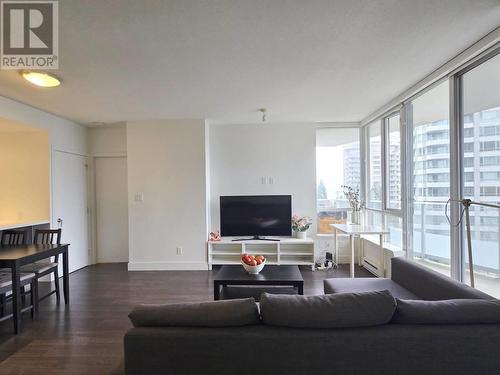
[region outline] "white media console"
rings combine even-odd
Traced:
[[[278,239],[281,241],[267,241],[255,240],[233,241],[233,237],[223,237],[221,241],[208,241],[208,265],[211,270],[213,265],[220,265],[241,264],[241,254],[246,253],[254,255],[264,255],[266,258],[266,264],[275,265],[304,265],[311,266],[314,271],[314,239],[298,239],[286,237]]]

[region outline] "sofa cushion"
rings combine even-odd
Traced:
[[[241,299],[196,303],[166,304],[156,305],[140,305],[134,308],[129,317],[135,327],[168,326],[214,327],[221,327],[240,326],[256,324],[260,323],[258,308],[253,298]]]
[[[237,299],[253,297],[255,301],[259,302],[260,298],[263,293],[278,294],[298,294],[297,288],[290,286],[243,286],[237,285],[235,286],[226,286],[221,289],[221,299],[225,300],[232,299]]]
[[[465,299],[492,299],[494,298],[478,290],[472,288],[449,277],[439,273],[410,260],[400,257],[391,258],[391,276],[392,280],[419,297],[419,299],[428,300]]]
[[[397,306],[393,318],[393,323],[406,324],[496,324],[500,323],[500,300],[462,299],[443,300],[437,301],[407,300],[397,299]]]
[[[356,292],[354,293],[373,291],[389,290],[391,294],[395,297],[403,299],[418,299],[420,298],[390,279],[382,278],[335,278],[324,280],[324,293],[327,294]]]
[[[388,323],[392,318],[396,306],[394,297],[386,290],[380,291],[357,293],[347,293],[313,296],[291,295],[276,295],[265,293],[261,296],[260,307],[262,321],[267,325],[302,328],[334,328],[351,327],[374,326]]]

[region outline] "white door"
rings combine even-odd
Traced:
[[[89,265],[88,199],[87,157],[59,151],[54,151],[52,155],[52,226],[57,227],[59,218],[62,222],[62,236],[61,241],[64,243],[69,243],[69,270],[71,272]]]
[[[96,203],[96,223],[97,263],[128,262],[128,202],[127,179],[127,163],[125,157],[97,157],[95,160],[95,181],[96,191],[95,195]]]

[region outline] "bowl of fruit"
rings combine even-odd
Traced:
[[[260,255],[255,256],[247,254],[243,254],[241,260],[243,266],[247,273],[252,274],[257,274],[261,272],[265,265],[266,260],[264,256]]]

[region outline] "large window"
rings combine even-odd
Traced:
[[[401,217],[375,210],[366,210],[366,220],[368,224],[386,228],[389,232],[389,234],[384,236],[384,247],[396,251],[403,250],[402,218]],[[374,243],[378,243],[378,236],[366,235],[362,237],[369,239]]]
[[[367,182],[368,190],[366,195],[368,199],[366,203],[368,208],[382,209],[382,173],[381,130],[381,121],[377,121],[367,126],[368,161],[367,162],[368,171]]]
[[[316,138],[317,192],[318,233],[331,233],[330,224],[337,223],[345,223],[349,210],[349,205],[343,194],[343,185],[347,185],[359,190],[361,184],[360,177],[360,153],[359,128],[323,128],[317,130]]]
[[[409,209],[411,218],[409,227],[413,240],[410,244],[414,259],[443,273],[450,274],[450,228],[445,215],[445,205],[450,195],[450,174],[449,165],[450,161],[449,116],[449,86],[447,80],[418,97],[408,104],[410,123],[409,130],[413,140],[412,145],[411,175],[412,185],[412,197]]]
[[[500,297],[500,210],[494,206],[500,205],[500,55],[498,46],[496,53],[472,63],[459,72],[434,83],[402,104],[402,109],[397,112],[388,112],[364,126],[363,131],[364,182],[363,189],[367,209],[365,217],[368,224],[385,226],[390,232],[385,241],[385,247],[406,250],[407,256],[424,265],[463,282],[469,283],[469,265],[461,199],[468,198],[474,202],[470,209],[470,218],[474,267],[475,287],[496,297]]]
[[[367,210],[365,216],[366,224],[381,226],[388,230],[389,234],[384,237],[384,246],[393,250],[403,250],[403,244],[401,208],[402,202],[401,145],[401,133],[400,112],[394,112],[386,117],[373,122],[366,127],[366,173],[366,188],[365,193]],[[376,236],[363,236],[377,243],[378,239]]]
[[[464,140],[464,145],[471,144],[463,149],[469,160],[463,164],[463,174],[469,176],[463,180],[462,189],[464,197],[472,199],[473,201],[500,204],[500,54],[462,75],[463,106],[462,121]],[[496,296],[500,296],[500,209],[491,208],[474,205],[470,208],[472,242],[475,279],[476,287]],[[468,262],[464,261],[464,279],[469,280]],[[465,144],[465,134],[472,136]],[[466,252],[467,248],[465,243],[462,247]],[[463,259],[468,259],[465,253]]]

